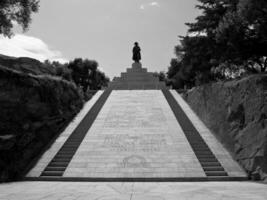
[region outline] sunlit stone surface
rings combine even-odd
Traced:
[[[102,109],[93,125],[87,134],[64,174],[64,177],[141,177],[155,178],[164,177],[206,177],[181,128],[174,116],[168,104],[160,90],[153,90],[149,91],[139,90],[133,91],[113,91],[111,95]]]
[[[64,199],[71,200],[267,200],[267,185],[248,182],[191,182],[187,183],[183,182],[177,183],[123,183],[101,183],[79,182],[19,182],[0,185],[0,199],[7,200],[60,200]]]

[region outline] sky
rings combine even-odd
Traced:
[[[142,65],[150,71],[166,71],[172,57],[174,57],[174,46],[178,44],[179,40],[178,35],[187,35],[187,29],[186,22],[193,22],[199,12],[195,7],[197,0],[42,0],[40,3],[40,11],[32,16],[32,22],[28,31],[24,33],[18,28],[15,28],[15,35],[11,40],[0,35],[0,54],[3,54],[17,57],[22,56],[32,57],[42,61],[46,59],[55,60],[62,62],[66,62],[75,58],[85,58],[96,60],[99,64],[100,69],[106,73],[111,78],[118,76],[132,65],[132,50],[134,42],[138,42],[142,50]]]

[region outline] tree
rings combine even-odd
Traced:
[[[265,72],[267,67],[267,63],[266,59],[267,55],[267,2],[264,0],[239,0],[234,10],[228,10],[216,29],[216,41],[224,47],[225,51],[224,58],[230,60],[234,63],[244,63],[245,66],[250,66],[246,70],[253,71],[257,71],[253,68],[256,66],[260,66],[260,71]]]
[[[161,71],[159,72],[154,72],[153,75],[154,77],[158,78],[159,81],[164,82],[166,81],[166,76],[165,72]]]
[[[37,12],[39,8],[39,0],[1,0],[0,3],[0,34],[2,34],[5,36],[11,37],[13,34],[12,29],[15,23],[19,24],[23,29],[25,31],[27,30],[31,21],[31,14]]]
[[[186,23],[186,24],[189,28],[189,33],[204,33],[210,38],[214,38],[215,36],[215,31],[214,31],[217,27],[227,10],[231,8],[235,5],[238,0],[199,0],[197,1],[201,4],[196,5],[196,8],[200,9],[202,11],[202,15],[198,16],[195,23]]]
[[[71,75],[72,73],[72,78],[76,85],[81,86],[85,93],[88,89],[92,90],[96,90],[101,89],[102,86],[107,86],[108,81],[109,83],[109,78],[102,72],[97,69],[98,68],[98,64],[96,61],[92,60],[84,59],[80,58],[76,58],[68,64],[68,68],[72,70]]]
[[[187,36],[181,36],[180,44],[175,47],[175,52],[176,58],[171,60],[171,65],[167,73],[169,78],[175,81],[178,88],[183,85],[192,86],[202,84],[214,80],[232,78],[239,76],[243,73],[251,73],[266,72],[267,66],[267,0],[198,0],[199,4],[196,7],[202,11],[201,15],[197,17],[195,23],[187,23],[189,28]]]
[[[177,59],[176,58],[172,58],[170,62],[170,66],[168,67],[167,78],[170,79],[174,77],[176,73],[177,74],[179,72],[182,67],[182,66],[181,62]]]
[[[52,61],[52,62],[48,60],[45,60],[44,63],[44,65],[51,68],[55,70],[55,75],[58,76],[59,76],[68,81],[72,81],[71,72],[72,71],[68,68],[68,64],[66,63],[63,64],[57,61]]]

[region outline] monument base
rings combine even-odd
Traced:
[[[134,69],[138,70],[142,69],[142,63],[138,62],[134,62],[132,65],[132,69]]]
[[[157,90],[166,88],[165,82],[160,82],[158,78],[154,76],[152,72],[147,72],[147,68],[142,68],[142,63],[138,62],[134,62],[131,68],[127,68],[127,72],[121,73],[121,77],[115,77],[111,83],[110,82],[109,87],[115,90]]]

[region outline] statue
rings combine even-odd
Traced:
[[[133,55],[132,59],[136,62],[137,62],[138,64],[141,59],[141,49],[138,44],[138,42],[135,42],[134,45],[135,45],[133,49]]]

